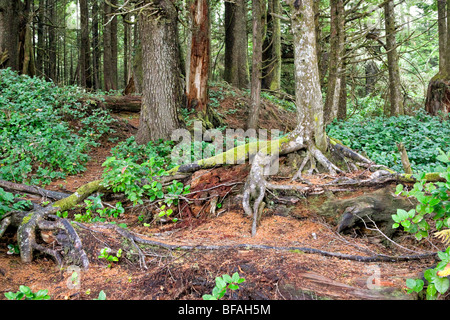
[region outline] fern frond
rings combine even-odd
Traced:
[[[444,244],[449,245],[450,243],[450,229],[445,229],[447,230],[444,230],[434,233],[434,236],[440,239]]]

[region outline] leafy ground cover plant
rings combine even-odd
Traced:
[[[416,208],[409,211],[398,209],[396,214],[392,216],[394,223],[393,228],[398,228],[401,226],[406,232],[414,234],[417,240],[421,240],[428,237],[431,230],[435,230],[434,235],[442,240],[446,245],[450,244],[450,151],[446,155],[442,150],[437,159],[447,165],[447,169],[442,169],[440,175],[445,181],[432,183],[425,180],[424,173],[417,176],[418,180],[411,190],[406,190],[402,184],[397,186],[396,194],[416,198],[418,201]],[[441,261],[436,266],[425,271],[423,276],[428,283],[426,289],[426,299],[433,300],[446,293],[449,289],[450,285],[450,281],[448,277],[450,274],[450,246],[446,250],[438,253],[438,257]],[[422,294],[425,284],[422,279],[407,279],[406,284],[409,293],[416,292]]]
[[[19,200],[20,196],[7,192],[2,188],[0,188],[0,219],[1,219],[3,215],[11,211],[16,210],[23,210],[31,205],[31,201]]]
[[[160,209],[160,217],[165,216],[169,217],[173,211],[170,206],[178,204],[179,196],[188,193],[190,188],[175,180],[170,184],[164,187],[159,178],[168,175],[167,171],[176,166],[172,161],[171,154],[173,148],[174,142],[170,141],[163,141],[151,142],[146,145],[137,145],[133,136],[127,140],[119,144],[111,150],[112,156],[107,158],[103,165],[105,167],[102,184],[115,192],[123,192],[134,205],[143,205],[145,200],[152,202],[157,201],[163,203],[159,207],[165,209]],[[177,218],[171,218],[172,221],[176,222]]]
[[[372,160],[378,164],[387,166],[398,172],[403,172],[400,154],[397,149],[396,142],[402,142],[407,150],[413,172],[434,172],[441,164],[437,158],[440,154],[437,148],[447,151],[450,147],[450,121],[442,121],[437,117],[429,116],[422,112],[418,112],[416,116],[402,116],[386,118],[382,117],[373,118],[363,121],[356,119],[351,119],[345,122],[341,122],[335,121],[327,127],[327,131],[328,135],[341,141],[347,146],[351,148],[365,153]]]
[[[112,266],[112,262],[118,262],[122,255],[122,249],[119,249],[115,255],[111,255],[110,253],[111,251],[109,248],[105,247],[100,251],[100,255],[97,258],[104,259],[109,262],[108,267],[111,268]]]
[[[40,290],[35,293],[33,293],[31,289],[29,287],[21,285],[16,293],[12,292],[9,292],[5,293],[5,297],[9,300],[49,300],[50,296],[48,294],[48,290]]]
[[[106,111],[89,107],[89,105],[78,102],[85,94],[75,87],[59,87],[40,78],[20,75],[8,69],[0,70],[0,142],[0,179],[33,184],[47,184],[54,179],[64,178],[68,174],[76,174],[85,170],[84,164],[89,160],[88,153],[90,147],[97,146],[97,140],[104,134],[112,132],[110,124],[115,121]]]
[[[237,272],[230,276],[227,274],[225,274],[220,277],[216,277],[215,281],[216,284],[212,291],[212,295],[206,294],[202,296],[203,300],[218,300],[222,298],[226,293],[228,289],[235,290],[239,289],[239,284],[245,281],[245,278],[241,278]]]

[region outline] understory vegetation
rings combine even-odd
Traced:
[[[364,152],[368,158],[378,164],[387,166],[397,172],[403,172],[400,154],[397,148],[396,142],[401,142],[406,148],[413,172],[433,172],[442,167],[442,163],[436,159],[440,154],[440,150],[445,151],[449,149],[450,145],[450,122],[446,120],[442,121],[439,117],[434,117],[426,114],[422,111],[418,111],[416,115],[407,116],[385,117],[380,116],[363,120],[358,118],[340,122],[336,121],[329,125],[327,131],[328,135],[341,141],[345,145],[352,149]]]
[[[31,184],[38,184],[45,185],[56,179],[64,178],[68,175],[80,173],[85,170],[85,165],[89,158],[88,153],[92,147],[98,146],[98,141],[102,136],[113,132],[109,125],[115,121],[106,110],[98,109],[90,109],[88,105],[80,102],[79,99],[87,95],[75,87],[59,87],[38,77],[33,78],[17,74],[9,69],[0,70],[0,139],[2,143],[0,147],[0,179]]]

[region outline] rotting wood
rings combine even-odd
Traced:
[[[87,99],[80,99],[79,102],[92,104],[98,107],[109,110],[112,112],[128,112],[139,113],[141,110],[142,97],[135,95],[127,95],[125,96],[103,96],[100,98],[93,98],[91,97]]]

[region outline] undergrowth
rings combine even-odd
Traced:
[[[46,185],[54,179],[64,178],[68,175],[80,173],[85,170],[85,164],[89,159],[88,152],[91,147],[97,147],[100,136],[114,132],[110,127],[114,119],[103,109],[91,109],[91,105],[78,102],[85,94],[75,87],[59,87],[40,78],[20,75],[8,69],[0,70],[0,142],[0,179],[22,183]]]
[[[364,121],[356,120],[351,119],[345,122],[341,122],[335,121],[327,127],[327,134],[332,137],[338,139],[347,146],[360,152],[364,152],[371,160],[378,164],[387,166],[398,172],[403,172],[400,154],[397,149],[396,142],[402,142],[406,148],[413,172],[435,172],[442,164],[436,159],[440,154],[439,150],[447,151],[450,147],[450,121],[441,121],[440,118],[427,115],[423,112],[419,112],[416,116],[379,117],[371,118]]]

